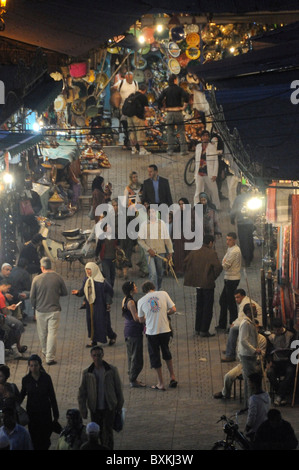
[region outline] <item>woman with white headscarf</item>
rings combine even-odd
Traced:
[[[88,344],[87,347],[91,347],[99,343],[107,344],[107,335],[109,339],[109,345],[113,345],[115,343],[117,335],[111,328],[110,313],[110,306],[107,302],[107,294],[111,297],[113,296],[113,289],[109,283],[105,279],[97,264],[93,262],[90,262],[85,265],[86,278],[85,276],[82,286],[80,290],[72,290],[72,294],[79,296],[85,296],[86,302],[86,316],[88,336],[91,340],[91,344]]]

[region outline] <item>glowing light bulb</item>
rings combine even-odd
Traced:
[[[5,173],[3,177],[3,182],[6,184],[11,184],[13,180],[13,176],[9,173]]]
[[[249,210],[257,210],[261,208],[262,206],[262,202],[261,198],[257,197],[253,197],[247,202],[247,206]]]

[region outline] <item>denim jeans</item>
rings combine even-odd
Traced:
[[[136,337],[128,337],[125,339],[127,351],[128,365],[128,371],[129,379],[131,383],[136,381],[139,375],[143,368],[143,336]]]
[[[166,116],[167,132],[167,137],[168,151],[173,152],[177,143],[177,137],[176,139],[177,133],[179,136],[180,149],[181,153],[187,152],[188,148],[186,141],[185,132],[184,116],[183,116],[182,112],[178,111],[168,111]]]
[[[236,350],[238,337],[239,331],[239,326],[233,326],[232,328],[231,326],[229,333],[226,348],[226,356],[229,357],[236,357]]]
[[[162,281],[163,277],[164,269],[163,259],[159,257],[155,256],[156,257],[152,257],[148,254],[146,254],[148,264],[149,274],[149,280],[153,282],[155,284],[156,290],[161,290]],[[165,258],[165,254],[160,254],[158,255]]]

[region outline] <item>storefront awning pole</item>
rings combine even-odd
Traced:
[[[130,51],[125,57],[118,67],[117,68],[113,73],[110,78],[102,89],[101,89],[99,94],[101,94],[113,78],[117,73],[127,59],[131,53]],[[98,90],[96,93],[96,97],[98,98]]]

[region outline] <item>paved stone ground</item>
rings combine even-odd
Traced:
[[[115,450],[209,450],[214,442],[223,436],[222,425],[217,422],[221,415],[233,416],[242,406],[238,398],[224,401],[213,399],[213,393],[221,391],[223,382],[223,375],[234,365],[220,363],[221,351],[225,349],[227,334],[221,333],[212,338],[201,338],[194,335],[195,289],[183,287],[183,279],[179,278],[179,286],[173,277],[164,278],[163,288],[168,291],[181,315],[176,315],[173,320],[174,336],[171,347],[176,375],[179,384],[176,389],[169,389],[164,393],[146,389],[130,389],[127,374],[126,352],[123,334],[123,320],[121,314],[122,285],[123,279],[118,276],[115,285],[115,295],[111,313],[112,325],[118,336],[116,344],[111,347],[105,346],[105,360],[117,366],[123,383],[126,413],[125,429],[120,433],[115,435]],[[82,370],[90,364],[89,350],[84,347],[88,342],[86,330],[85,310],[79,310],[81,299],[70,295],[62,299],[62,312],[58,338],[57,366],[45,366],[53,379],[60,411],[60,421],[63,426],[66,422],[65,415],[68,408],[77,407],[77,393],[81,378]],[[130,152],[115,148],[106,148],[107,154],[112,165],[111,169],[103,170],[104,181],[113,183],[113,197],[122,195],[131,171],[137,170],[140,182],[147,177],[147,167],[151,162],[158,165],[160,175],[168,178],[171,186],[174,202],[184,195],[192,202],[195,188],[186,186],[183,180],[184,168],[191,155],[183,157],[177,155],[170,157],[166,154],[155,154],[151,156],[132,156]],[[252,298],[260,303],[260,271],[263,254],[262,248],[256,248],[254,261],[251,267],[246,269]],[[55,269],[63,275],[69,290],[80,287],[85,268],[76,261],[71,267],[66,263],[57,263]],[[62,227],[52,227],[51,234],[59,240],[61,230],[79,227],[84,229],[90,228],[92,223],[87,216],[88,208],[81,210],[73,217],[61,222]],[[225,240],[226,233],[233,229],[228,219],[228,201],[222,201],[220,220],[223,237],[215,243],[220,260],[226,251]],[[28,345],[28,352],[41,354],[35,323],[29,320],[22,343]],[[20,386],[22,377],[27,373],[27,362],[8,360],[8,364],[11,368],[11,380]],[[149,385],[157,383],[155,373],[150,369],[145,339],[144,344],[144,369],[139,377]],[[283,417],[291,422],[299,437],[298,402],[294,408],[287,406],[282,409]],[[223,285],[223,274],[217,280],[215,292],[214,315],[210,331],[213,332],[219,313],[219,305],[218,301]],[[137,269],[133,268],[129,270],[129,277],[134,280],[139,288],[144,280],[138,277]],[[246,416],[240,416],[239,424],[243,430]],[[243,270],[240,286],[247,289]],[[57,435],[53,434],[51,449],[55,449]],[[168,384],[167,371],[163,364],[163,372]],[[224,194],[227,187],[224,182]]]

